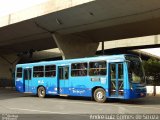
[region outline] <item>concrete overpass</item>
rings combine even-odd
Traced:
[[[99,42],[106,41],[110,41],[114,40],[125,39],[122,43],[122,41],[116,42],[115,47],[122,46],[124,47],[130,45],[125,38],[130,38],[160,34],[160,0],[133,0],[135,1],[121,0],[116,1],[108,0],[62,0],[64,1],[56,0],[48,0],[47,2],[15,13],[10,14],[0,18],[0,53],[1,65],[6,69],[0,70],[0,74],[1,78],[11,79],[8,75],[10,71],[9,70],[13,68],[19,59],[17,54],[30,53],[37,51],[53,48],[59,48],[64,59],[65,58],[70,58],[90,56],[94,55],[98,47]],[[154,38],[152,41],[148,40],[148,42],[143,42],[145,47],[152,45],[158,47],[160,42],[158,42]],[[132,39],[131,43],[137,46],[143,46],[140,44],[142,40],[137,38],[138,42]],[[109,42],[107,46],[110,46]]]
[[[0,19],[0,53],[3,54],[12,53],[16,53],[24,51],[33,51],[59,47],[64,58],[68,58],[90,56],[94,55],[94,54],[97,49],[99,42],[120,39],[136,37],[151,35],[159,34],[160,32],[159,22],[160,22],[160,0],[140,0],[142,1],[136,0],[132,1],[122,0],[117,1],[105,0],[83,0],[79,1],[67,0],[62,1],[56,0],[48,0],[48,2],[14,13],[5,16]],[[76,54],[78,50],[79,54]],[[83,46],[83,49],[80,48]]]

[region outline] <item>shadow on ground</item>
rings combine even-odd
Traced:
[[[160,105],[160,96],[146,96],[148,97],[142,98],[129,100],[115,99],[107,99],[105,103],[103,104],[107,103],[111,103],[120,104],[118,103],[124,104],[139,105]],[[94,100],[89,97],[75,97],[69,96],[69,97],[53,96],[46,96],[46,99],[52,99],[56,98],[59,99],[63,99],[75,101],[86,101],[95,102]]]
[[[120,104],[118,103],[125,104],[140,105],[160,105],[160,96],[146,96],[148,97],[137,99],[129,100],[113,99],[107,99],[106,103],[111,103]],[[0,88],[0,100],[11,99],[15,98],[19,98],[26,97],[31,99],[33,98],[37,98],[37,96],[32,94],[26,94],[17,92],[15,89],[4,89]],[[63,100],[63,99],[73,101],[80,101],[95,102],[94,100],[93,100],[89,97],[71,97],[73,96],[66,97],[58,96],[54,96],[48,95],[50,96],[45,96],[47,97],[43,99],[54,99],[54,98],[58,99]],[[40,97],[39,99],[41,99]]]
[[[22,93],[18,93],[14,88],[5,89],[7,88],[0,88],[0,100],[13,99],[15,98],[27,96],[26,95]]]

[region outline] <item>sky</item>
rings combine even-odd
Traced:
[[[46,0],[0,0],[0,17],[3,16],[7,15],[7,14],[11,13],[24,9],[25,9],[29,7],[33,7],[32,6],[48,1]],[[142,49],[142,51],[150,53],[155,55],[160,56],[160,48],[154,48],[152,49]]]

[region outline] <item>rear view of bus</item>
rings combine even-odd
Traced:
[[[146,85],[145,79],[144,68],[143,70],[142,62],[140,58],[136,56],[126,55],[125,57],[127,62],[128,72],[128,77],[129,85],[130,89],[123,92],[126,92],[125,96],[124,97],[124,98],[129,99],[139,98],[147,96],[146,95],[146,90],[145,83]]]

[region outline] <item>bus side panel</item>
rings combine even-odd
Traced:
[[[109,85],[108,87],[109,83],[108,84],[109,80],[108,82],[108,76],[107,75],[105,76],[92,76],[89,78],[91,86],[91,88],[96,88],[94,87],[99,88],[100,87],[104,89],[106,93],[106,97],[110,96],[109,95],[109,91],[108,93],[109,89]],[[93,90],[92,92],[94,92]]]
[[[70,80],[70,86],[69,91],[70,89],[70,95],[73,96],[83,96],[92,97],[92,88],[96,87],[100,87],[104,88],[107,92],[107,85],[106,76],[102,78],[103,77],[95,77],[100,80],[98,81],[94,81],[90,80],[93,78],[88,76],[86,77],[71,77]]]
[[[45,84],[46,90],[46,94],[56,94],[54,95],[58,94],[57,87],[58,87],[57,84],[57,77],[52,77],[54,78],[51,77],[49,78],[45,78],[46,80],[46,86]]]
[[[32,93],[37,94],[38,90],[37,92],[39,86],[43,86],[46,90],[46,94],[57,94],[57,82],[56,77],[52,77],[44,78],[46,77],[43,77],[39,78],[33,78],[32,81],[32,85],[31,90],[32,88]]]
[[[17,91],[21,92],[25,92],[24,86],[24,82],[22,78],[17,78],[15,81],[15,86]]]
[[[37,94],[37,86],[38,88],[37,84],[38,86],[37,82],[37,78],[32,78],[31,82],[32,84],[33,85],[29,87],[32,87],[30,88],[32,93]]]
[[[135,97],[132,91],[133,90],[125,89],[124,92],[125,92],[124,97],[124,99],[134,99]]]
[[[92,95],[91,90],[91,86],[89,82],[89,77],[70,77],[69,83],[70,89],[69,87],[70,95],[73,96],[91,96]]]

